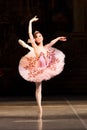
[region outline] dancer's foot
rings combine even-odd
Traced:
[[[40,118],[38,119],[42,119],[42,107],[40,107],[39,113],[38,117]]]

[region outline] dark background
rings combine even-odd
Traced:
[[[7,97],[5,96],[12,97],[25,97],[29,96],[33,97],[34,95],[35,88],[35,84],[30,82],[25,81],[19,74],[18,69],[19,59],[29,51],[18,44],[18,39],[22,39],[26,42],[28,38],[28,23],[30,19],[36,15],[40,18],[38,22],[33,24],[33,29],[41,31],[44,36],[44,42],[47,43],[51,40],[57,37],[62,35],[67,36],[67,42],[64,43],[60,42],[57,43],[53,46],[61,50],[65,53],[66,57],[65,62],[65,67],[63,72],[55,77],[48,81],[44,81],[43,84],[43,95],[46,96],[70,95],[86,95],[87,93],[87,0],[0,0],[0,97]]]

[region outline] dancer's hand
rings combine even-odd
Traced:
[[[66,37],[62,36],[57,38],[59,39],[57,40],[63,41],[67,41]]]
[[[29,21],[33,22],[37,21],[39,18],[38,19],[36,15],[35,17],[34,17]]]

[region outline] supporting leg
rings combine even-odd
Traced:
[[[35,96],[36,94],[36,99],[39,109],[39,118],[42,118],[42,108],[41,104],[42,96],[42,86],[41,82],[37,82],[36,85],[36,89]]]

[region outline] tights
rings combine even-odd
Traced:
[[[39,108],[39,118],[42,118],[42,108],[41,104],[42,96],[42,83],[40,82],[36,82],[36,90],[35,94],[37,103]]]

